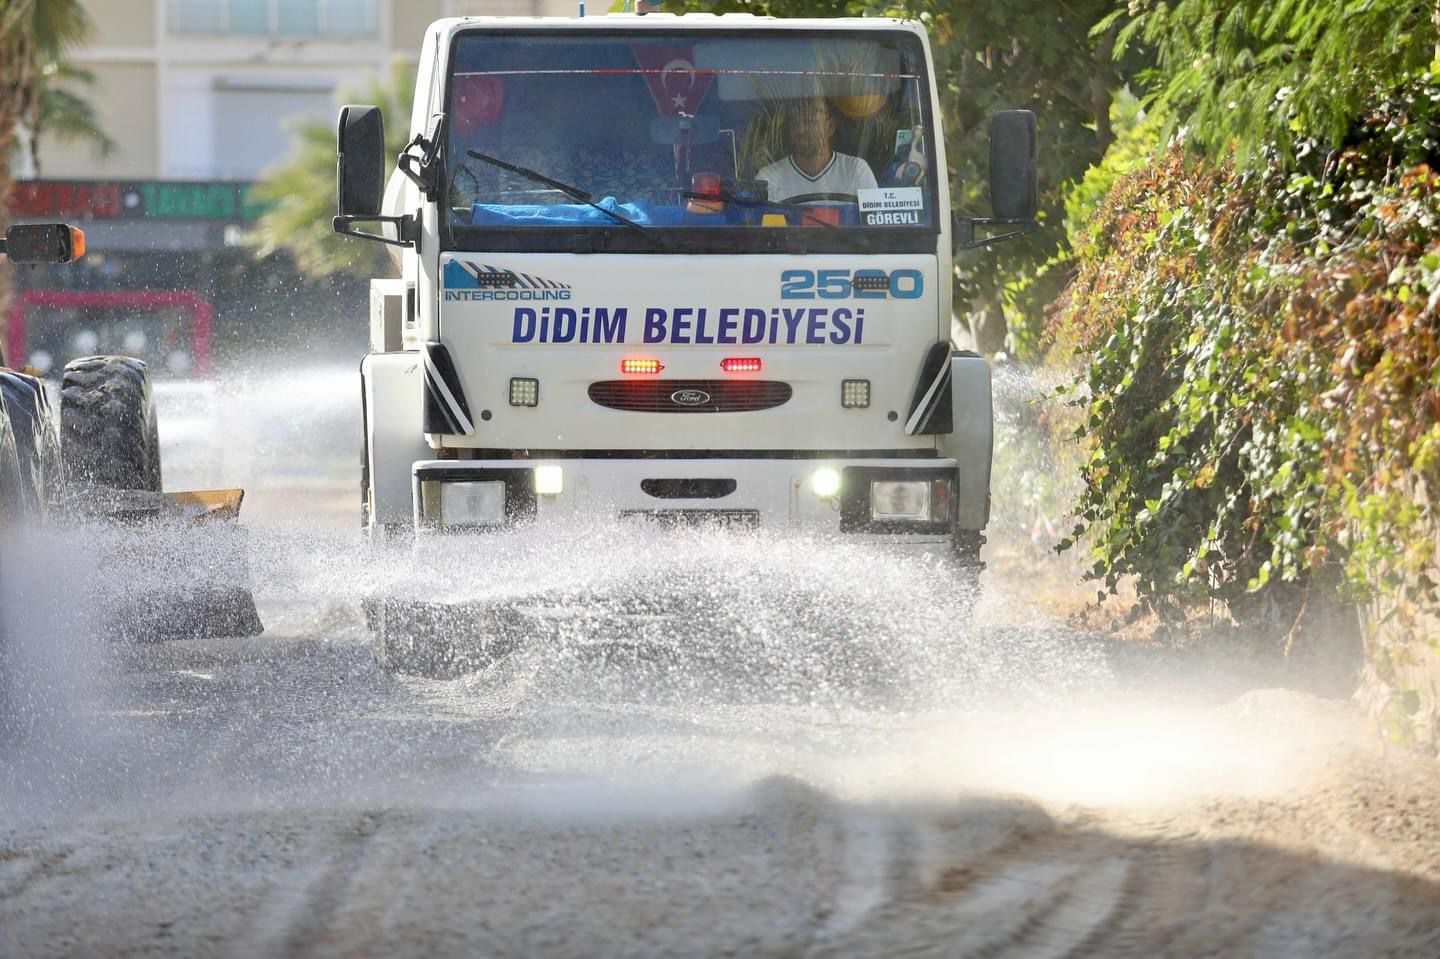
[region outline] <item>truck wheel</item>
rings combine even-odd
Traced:
[[[25,507],[34,515],[42,515],[57,493],[60,476],[59,438],[55,421],[43,384],[38,378],[11,371],[2,371],[0,375],[0,389],[9,412],[19,463]]]
[[[419,623],[403,603],[386,600],[372,600],[365,603],[366,620],[374,638],[375,661],[385,672],[434,678],[450,678],[458,673],[450,644]]]
[[[11,526],[25,514],[23,485],[15,437],[6,403],[0,398],[0,528]]]
[[[480,609],[463,605],[452,608],[389,599],[369,598],[363,604],[367,624],[374,637],[376,662],[385,672],[433,678],[449,679],[481,671],[507,657],[518,646],[516,625],[510,612],[503,609]]]
[[[67,482],[123,490],[162,491],[158,427],[148,370],[143,362],[129,357],[100,356],[73,360],[64,369],[61,411],[61,457]]]

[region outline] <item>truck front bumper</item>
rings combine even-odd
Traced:
[[[936,458],[708,458],[686,459],[561,458],[540,460],[426,460],[412,464],[414,522],[418,533],[489,532],[545,525],[602,521],[653,522],[665,525],[711,525],[776,532],[827,534],[917,546],[949,543],[957,528],[983,528],[984,522],[966,521],[965,500],[974,500],[978,491],[959,489],[956,460]]]

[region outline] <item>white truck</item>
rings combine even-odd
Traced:
[[[974,588],[989,510],[992,432],[990,373],[984,357],[951,348],[952,253],[1024,233],[1034,225],[1037,147],[1034,114],[1008,110],[991,118],[991,217],[952,214],[934,71],[923,24],[889,19],[782,20],[742,15],[614,15],[573,19],[467,18],[438,21],[425,32],[407,145],[386,182],[382,116],[375,106],[344,106],[338,119],[338,232],[390,244],[402,277],[372,281],[371,350],[361,365],[365,431],[362,489],[364,525],[378,539],[442,532],[533,536],[578,517],[812,533],[945,553],[956,573],[953,589]],[[416,647],[415,619],[378,600],[368,608],[382,663],[402,668]]]

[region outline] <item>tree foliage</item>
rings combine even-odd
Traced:
[[[1155,52],[1156,65],[1144,75],[1153,102],[1185,129],[1188,140],[1217,157],[1237,145],[1243,157],[1274,152],[1289,160],[1297,147],[1315,143],[1332,148],[1341,146],[1359,118],[1369,109],[1375,91],[1393,89],[1427,67],[1436,54],[1440,5],[1433,0],[1144,0],[1119,9],[1101,25],[1106,30],[1123,23],[1120,44],[1140,40]]]
[[[93,105],[81,91],[93,90],[97,82],[94,73],[54,57],[48,60],[39,71],[39,83],[30,114],[24,125],[31,155],[31,165],[37,178],[42,175],[41,138],[48,135],[60,143],[89,142],[101,156],[107,156],[114,151],[116,144],[105,130]]]
[[[93,28],[80,0],[0,0],[0,229],[7,224],[8,201],[12,188],[11,161],[21,123],[41,109],[40,97],[44,84],[42,70],[46,62],[61,62],[66,51],[84,40]],[[0,261],[0,317],[8,295],[8,265]]]
[[[1194,158],[1175,146],[1161,163],[1118,180],[1081,246],[1082,270],[1059,310],[1058,338],[1077,343],[1091,362],[1073,394],[1087,415],[1080,432],[1090,451],[1076,534],[1092,549],[1093,575],[1113,590],[1122,577],[1134,576],[1144,600],[1164,611],[1201,598],[1220,598],[1239,611],[1300,588],[1319,570],[1344,566],[1353,585],[1388,587],[1421,574],[1434,559],[1434,497],[1440,464],[1440,174],[1432,163],[1431,121],[1440,107],[1440,72],[1424,71],[1396,90],[1373,91],[1365,118],[1347,132],[1348,147],[1330,157],[1310,148],[1296,171],[1276,157],[1260,170]],[[1428,602],[1440,600],[1430,583]]]
[[[383,247],[338,236],[330,227],[336,204],[336,136],[333,123],[306,121],[295,127],[293,151],[283,164],[265,174],[250,196],[266,207],[250,237],[259,257],[284,249],[292,255],[301,271],[315,278],[343,271],[366,277],[385,270]],[[372,78],[365,91],[357,96],[343,94],[348,101],[380,105],[386,120],[386,155],[395,158],[409,138],[409,121],[414,91],[414,68],[398,58],[391,64],[387,78]]]

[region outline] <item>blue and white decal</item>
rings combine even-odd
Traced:
[[[502,269],[493,265],[458,259],[452,259],[446,263],[444,270],[444,300],[449,301],[565,301],[571,298],[572,290],[569,284],[519,271]]]
[[[679,307],[649,307],[633,312],[627,307],[516,307],[512,319],[510,343],[639,343],[651,345],[863,345],[865,333],[865,307]]]

